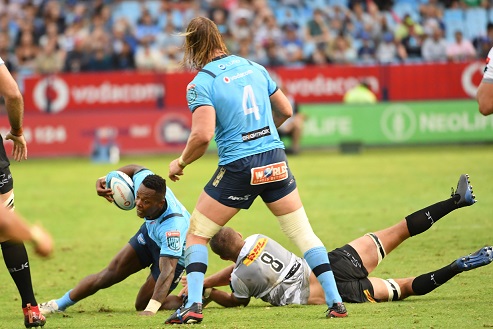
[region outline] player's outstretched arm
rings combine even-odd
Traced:
[[[231,307],[246,306],[249,304],[250,298],[237,298],[232,294],[234,293],[227,293],[227,292],[216,289],[213,288],[208,298],[209,299],[224,307]]]
[[[17,241],[30,241],[34,246],[37,254],[43,257],[49,256],[53,250],[53,241],[51,237],[41,226],[35,225],[30,226],[21,216],[14,212],[8,210],[4,207],[0,207],[0,238],[9,239]]]

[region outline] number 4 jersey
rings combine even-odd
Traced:
[[[264,235],[256,234],[245,239],[245,244],[240,253],[234,269],[231,275],[231,286],[234,296],[238,298],[245,298],[256,297],[275,306],[281,306],[291,304],[307,304],[309,293],[309,278],[311,271],[305,260],[288,251],[275,241]]]
[[[278,87],[264,67],[258,64],[237,56],[221,56],[206,65],[195,77],[187,87],[187,103],[192,112],[202,106],[212,106],[216,113],[216,120],[215,139],[218,149],[219,165],[224,165],[244,157],[265,152],[277,148],[285,148],[279,137],[273,118],[270,100],[270,96],[277,91]]]

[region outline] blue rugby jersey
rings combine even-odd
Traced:
[[[278,88],[264,67],[258,64],[237,56],[232,55],[222,57],[207,64],[195,77],[187,87],[187,100],[189,108],[192,112],[199,107],[206,105],[214,107],[216,114],[215,140],[218,148],[219,165],[224,165],[244,157],[264,152],[278,148],[284,148],[284,144],[280,139],[273,118],[270,97]]]
[[[175,196],[171,189],[167,187],[165,198],[167,202],[167,209],[159,218],[151,220],[146,220],[146,225],[149,237],[160,247],[160,256],[164,256],[179,259],[178,264],[184,266],[184,252],[186,244],[186,236],[190,223],[190,214]],[[135,197],[139,187],[146,176],[154,173],[146,168],[134,174],[133,179],[135,190]]]

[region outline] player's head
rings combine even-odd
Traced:
[[[228,54],[229,53],[216,24],[211,20],[205,17],[200,16],[191,20],[184,34],[185,38],[183,64],[189,66],[194,69],[201,69],[215,57],[217,52]]]
[[[228,227],[223,227],[211,238],[210,242],[210,246],[211,250],[225,260],[235,261],[244,244],[241,234],[237,232],[233,229]]]
[[[162,212],[165,205],[166,186],[166,182],[161,176],[153,174],[146,176],[139,188],[137,192],[136,199],[136,205],[137,215],[142,218],[153,219],[158,217]]]

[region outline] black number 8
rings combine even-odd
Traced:
[[[264,252],[260,257],[260,260],[265,263],[271,266],[272,269],[276,272],[281,272],[284,267],[284,264],[269,254]]]

